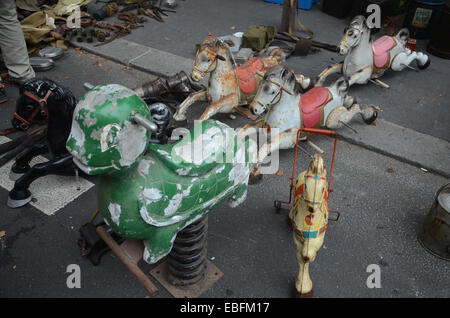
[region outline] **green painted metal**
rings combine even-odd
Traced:
[[[149,263],[155,263],[170,252],[174,240],[179,230],[202,217],[226,199],[233,208],[246,199],[248,178],[256,150],[249,142],[242,142],[230,127],[217,121],[205,121],[195,126],[191,132],[178,142],[166,145],[149,144],[151,134],[133,121],[133,114],[138,113],[151,121],[151,116],[145,103],[131,90],[119,85],[112,84],[95,87],[84,95],[76,107],[73,118],[71,134],[67,142],[67,148],[74,157],[74,161],[81,170],[92,175],[99,174],[98,209],[113,231],[128,239],[142,239],[145,245],[144,259]]]

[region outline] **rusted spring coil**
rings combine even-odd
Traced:
[[[179,232],[174,242],[172,250],[168,256],[167,260],[168,264],[168,279],[174,286],[186,286],[194,284],[201,280],[204,276],[206,267],[206,253],[208,222],[208,217],[206,216],[198,221],[188,226]]]

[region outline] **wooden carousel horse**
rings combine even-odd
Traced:
[[[31,201],[32,195],[28,189],[31,183],[38,178],[51,174],[71,175],[75,173],[75,167],[72,161],[72,157],[66,150],[66,141],[70,131],[70,125],[75,107],[77,101],[71,92],[67,89],[48,79],[43,79],[33,78],[23,83],[20,87],[20,95],[17,101],[16,108],[12,122],[13,126],[18,129],[26,130],[34,123],[47,121],[46,143],[37,143],[32,146],[16,159],[15,163],[12,167],[10,175],[10,179],[15,181],[14,187],[9,194],[7,205],[12,208],[20,207]],[[48,153],[51,155],[51,159],[46,162],[30,166],[30,162],[34,157]]]
[[[225,42],[214,36],[208,36],[202,43],[197,53],[193,69],[190,75],[191,79],[196,82],[200,81],[210,72],[210,76],[207,89],[196,92],[190,95],[179,107],[174,116],[174,120],[181,121],[186,119],[185,115],[188,109],[193,103],[201,101],[206,101],[211,104],[204,112],[199,120],[206,120],[218,113],[233,113],[236,107],[249,104],[255,95],[261,78],[260,74],[263,74],[272,66],[280,64],[284,58],[284,52],[280,49],[274,49],[267,57],[254,57],[241,66],[237,66],[229,47]],[[298,74],[297,79],[305,90],[311,83],[310,79]]]
[[[414,52],[405,46],[409,37],[409,31],[405,28],[399,31],[397,35],[393,36],[383,36],[372,43],[369,27],[364,16],[356,16],[344,30],[344,35],[338,47],[340,55],[346,55],[344,61],[329,67],[320,74],[315,85],[323,86],[324,81],[330,74],[337,73],[343,74],[349,81],[349,85],[358,84],[365,84],[370,80],[375,80],[384,74],[387,69],[391,69],[395,71],[401,71],[406,67],[413,68],[409,65],[415,60],[419,69],[426,69],[430,64],[430,59],[427,55],[420,52]],[[386,84],[381,83],[374,81],[385,87]]]
[[[295,147],[298,128],[316,128],[325,127],[336,130],[351,121],[357,114],[361,115],[366,124],[370,124],[377,119],[377,110],[372,106],[356,104],[354,98],[347,94],[349,86],[348,82],[343,78],[338,79],[334,84],[328,87],[317,86],[302,94],[294,73],[283,66],[279,65],[270,68],[264,77],[255,97],[250,105],[251,112],[256,115],[261,115],[267,111],[264,120],[264,126],[270,140],[262,146],[258,152],[258,162],[253,166],[251,178],[255,182],[261,177],[259,166],[267,155],[277,149],[289,149]],[[246,135],[245,130],[253,128],[250,124],[240,129],[240,134]]]
[[[327,228],[328,222],[328,186],[326,168],[323,159],[320,155],[315,154],[307,170],[302,172],[295,181],[294,193],[294,204],[289,214],[289,218],[293,231],[293,238],[296,248],[296,253],[299,269],[297,277],[295,282],[294,297],[313,297],[313,288],[311,279],[309,273],[309,264],[315,260],[318,251],[322,246]]]

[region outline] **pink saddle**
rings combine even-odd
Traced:
[[[392,37],[388,36],[383,36],[380,38],[372,43],[373,52],[374,56],[374,62],[376,67],[378,68],[382,68],[388,63],[389,59],[389,51],[396,45],[395,41]]]
[[[302,117],[304,127],[309,128],[315,127],[318,124],[320,124],[321,107],[327,102],[330,96],[328,89],[320,86],[316,86],[311,89],[301,96],[300,101],[300,106],[302,113],[303,119]]]
[[[248,94],[253,92],[257,88],[258,82],[256,78],[256,71],[263,71],[264,65],[260,58],[254,57],[239,67],[237,67],[237,73],[240,83],[240,88],[243,93]]]

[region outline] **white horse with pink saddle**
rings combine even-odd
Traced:
[[[320,74],[315,84],[322,86],[325,80],[330,74],[337,73],[342,73],[349,81],[350,85],[356,84],[365,84],[370,80],[375,80],[384,74],[387,69],[391,69],[395,71],[401,71],[406,67],[413,68],[409,65],[415,60],[419,69],[426,69],[430,64],[430,59],[427,55],[420,52],[414,52],[405,46],[409,37],[409,32],[406,28],[399,31],[396,36],[383,36],[374,42],[371,41],[370,29],[366,23],[366,19],[362,16],[356,16],[345,29],[343,37],[338,47],[340,55],[346,55],[343,63],[339,63],[329,67]],[[386,88],[386,84],[377,82]]]
[[[342,78],[338,79],[334,84],[328,87],[321,87],[317,86],[302,94],[294,73],[281,65],[276,65],[269,69],[264,77],[250,106],[250,111],[256,115],[261,115],[267,110],[267,114],[264,119],[264,126],[271,140],[263,145],[258,152],[258,160],[253,168],[251,178],[256,181],[260,176],[259,166],[267,155],[277,149],[289,149],[295,147],[298,128],[319,128],[324,126],[331,129],[337,129],[351,121],[356,114],[360,114],[367,124],[371,124],[377,117],[376,107],[356,104],[353,97],[346,95],[349,88],[348,80]],[[253,128],[250,124],[242,128],[239,134],[246,135],[246,129]],[[275,133],[274,128],[278,128]]]

